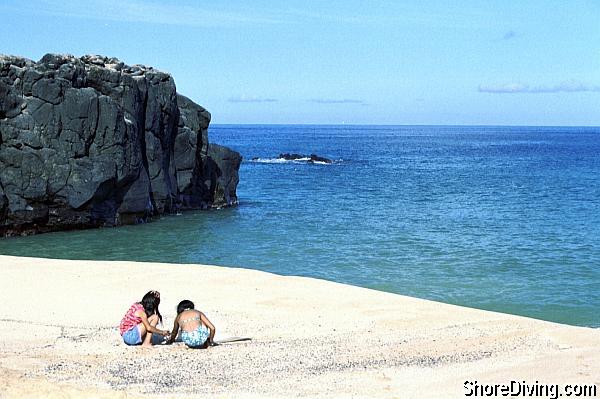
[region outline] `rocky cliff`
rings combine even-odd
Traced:
[[[128,66],[117,59],[97,56],[76,57],[48,54],[37,62],[18,57],[0,55],[0,236],[131,223],[147,220],[151,216],[180,210],[227,206],[237,203],[236,189],[241,158],[237,152],[208,142],[209,112],[177,92],[173,79],[169,74],[141,65]]]

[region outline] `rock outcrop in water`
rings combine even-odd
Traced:
[[[313,154],[308,155],[293,153],[282,153],[278,155],[278,159],[289,160],[305,160],[312,163],[316,162],[325,163],[332,163],[334,162],[330,159]]]
[[[227,206],[237,203],[236,191],[241,155],[220,145],[209,144],[207,132],[211,114],[187,98],[178,94],[171,75],[140,65],[129,66],[115,58],[48,54],[38,62],[11,56],[0,56],[0,236],[133,223],[155,215],[183,210]]]

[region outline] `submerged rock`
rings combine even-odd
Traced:
[[[155,215],[189,209],[229,206],[237,203],[236,190],[241,155],[224,147],[209,144],[207,131],[211,113],[178,93],[172,75],[141,65],[128,66],[116,58],[46,54],[39,62],[12,56],[0,56],[0,236],[133,223]]]

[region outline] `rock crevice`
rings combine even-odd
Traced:
[[[209,143],[208,136],[210,113],[189,99],[177,93],[173,78],[169,74],[141,65],[129,66],[115,58],[96,56],[75,57],[70,55],[47,54],[38,62],[19,57],[0,55],[0,236],[132,223],[146,220],[152,216],[182,210],[229,206],[237,203],[236,191],[241,156],[230,149]]]

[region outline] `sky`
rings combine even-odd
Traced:
[[[407,1],[309,0],[266,1],[118,0],[1,0],[0,5],[0,52],[39,60],[45,53],[98,54],[117,57],[128,64],[145,64],[173,74],[178,91],[210,110],[216,124],[327,124],[600,126],[600,1],[568,0]]]

